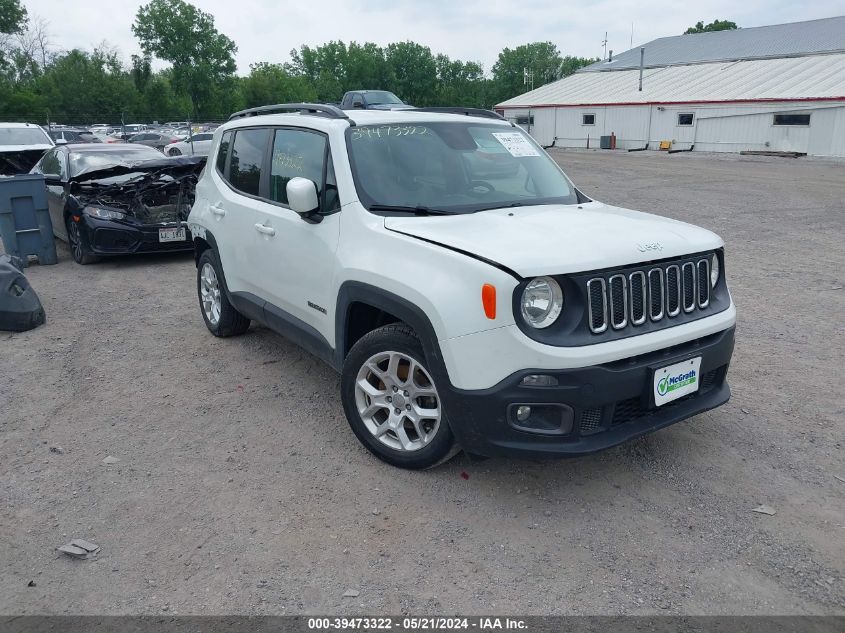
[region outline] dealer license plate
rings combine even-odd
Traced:
[[[655,370],[653,381],[654,402],[656,406],[660,406],[684,396],[699,390],[701,356]]]
[[[166,242],[185,241],[186,239],[186,231],[184,227],[179,228],[159,228],[159,242],[162,243]]]

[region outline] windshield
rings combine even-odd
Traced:
[[[7,145],[11,146],[18,145],[50,145],[51,143],[45,132],[38,128],[33,127],[31,128],[0,128],[0,145]]]
[[[404,104],[397,96],[390,92],[386,91],[372,91],[366,93],[367,104],[372,105],[397,104]]]
[[[577,200],[574,188],[560,169],[530,137],[518,129],[502,125],[450,122],[407,125],[358,126],[347,129],[347,143],[359,198],[366,207],[391,207],[418,208],[449,213],[465,213],[495,208],[544,204],[575,204]]]
[[[106,168],[131,162],[163,158],[162,154],[153,148],[141,145],[128,149],[101,151],[94,151],[72,152],[69,157],[71,176],[76,176],[83,173]]]

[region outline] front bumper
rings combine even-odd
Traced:
[[[194,248],[192,235],[185,222],[181,223],[187,233],[185,241],[169,242],[159,242],[159,228],[173,228],[174,224],[166,225],[162,224],[148,225],[126,221],[117,221],[94,218],[82,214],[80,222],[82,238],[91,253],[101,256],[142,253],[150,253],[184,251],[190,251]]]
[[[567,370],[525,369],[513,374],[492,388],[483,390],[462,390],[448,387],[444,396],[448,408],[450,425],[459,443],[469,453],[486,456],[573,456],[599,451],[683,420],[728,402],[730,391],[726,377],[734,345],[734,326],[720,332],[668,348],[605,364]],[[653,369],[701,356],[699,391],[657,408],[650,402]],[[564,404],[572,408],[573,428],[568,434],[551,435],[518,429],[513,426],[513,404],[543,404]],[[522,379],[529,374],[543,374],[557,377],[558,386],[549,387],[522,386]]]

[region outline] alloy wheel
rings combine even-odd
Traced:
[[[82,262],[84,254],[82,244],[78,223],[69,218],[68,223],[68,240],[73,258],[76,262]]]
[[[203,266],[200,273],[200,284],[201,304],[206,318],[211,325],[216,327],[219,322],[221,313],[221,293],[219,284],[215,269],[210,263],[206,262]]]
[[[429,373],[421,363],[409,355],[394,351],[384,351],[371,356],[361,367],[356,377],[355,398],[358,412],[366,428],[381,443],[395,450],[407,452],[417,451],[428,445],[436,435],[441,423],[442,405],[437,390]]]

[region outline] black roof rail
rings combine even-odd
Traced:
[[[306,103],[287,103],[262,106],[243,110],[233,113],[229,118],[229,120],[274,113],[299,110],[302,114],[316,114],[335,119],[349,119],[348,115],[342,110],[336,106],[324,104]]]
[[[415,110],[408,110],[408,112],[420,111],[424,112],[462,114],[466,116],[470,116],[506,120],[502,115],[494,111],[479,108],[448,106],[440,107],[422,107]]]

